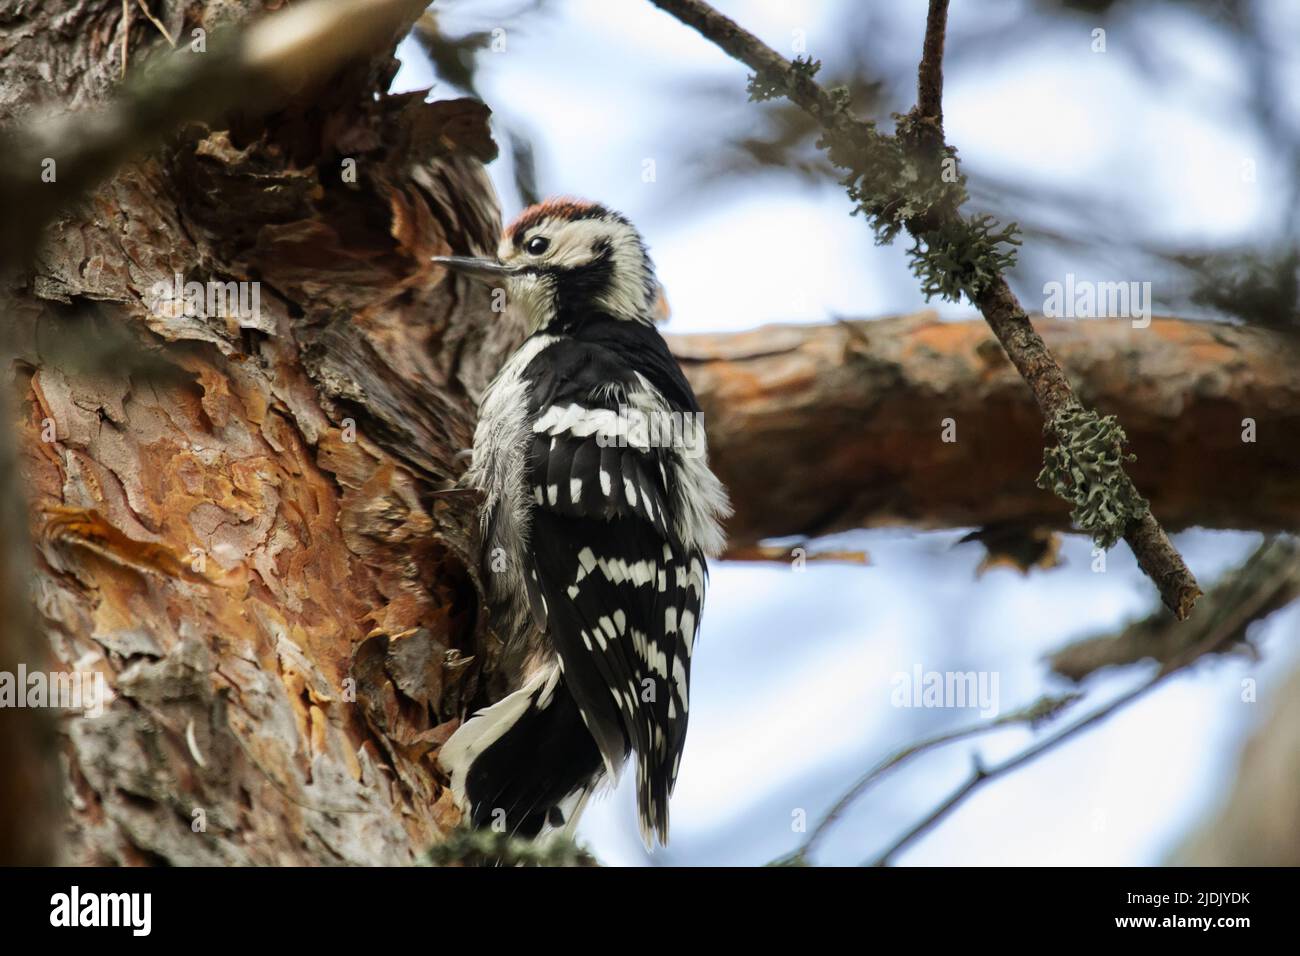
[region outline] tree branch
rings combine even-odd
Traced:
[[[756,71],[750,95],[761,100],[782,93],[813,115],[828,132],[821,142],[835,164],[849,171],[846,181],[850,195],[872,219],[879,239],[892,240],[903,227],[918,241],[910,254],[927,293],[938,292],[952,299],[964,292],[977,306],[1034,394],[1057,451],[1055,472],[1045,467],[1043,477],[1076,504],[1075,518],[1106,548],[1122,532],[1143,570],[1156,585],[1166,606],[1181,620],[1186,617],[1202,591],[1125,472],[1119,454],[1124,434],[1117,424],[1085,410],[1001,274],[1014,257],[998,249],[999,244],[1015,242],[1013,228],[994,232],[988,219],[963,220],[958,211],[966,196],[962,183],[939,183],[940,163],[915,164],[915,159],[954,159],[937,127],[940,60],[946,4],[932,2],[920,79],[930,111],[900,124],[897,139],[886,136],[848,114],[847,93],[831,94],[814,82],[815,61],[788,63],[760,40],[700,0],[651,0]],[[1090,458],[1102,462],[1095,472],[1085,472],[1079,464]],[[903,219],[902,208],[913,210]]]
[[[812,537],[862,527],[960,528],[1004,524],[1025,527],[1069,528],[1068,508],[1059,499],[1025,479],[1041,454],[1041,427],[1034,402],[983,321],[941,322],[932,312],[870,321],[845,321],[827,325],[773,326],[737,333],[670,336],[670,344],[700,399],[709,429],[711,462],[728,488],[736,511],[727,528],[730,547],[743,550],[769,537]],[[1300,470],[1300,339],[1286,333],[1233,325],[1157,318],[1144,330],[1122,321],[1035,320],[1035,326],[1091,404],[1124,420],[1137,456],[1132,472],[1172,528],[1195,526],[1283,531],[1300,526],[1300,483],[1281,479]]]

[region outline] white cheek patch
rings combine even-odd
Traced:
[[[565,223],[551,232],[552,248],[543,260],[550,265],[566,268],[580,266],[591,262],[596,256],[596,247],[603,240],[609,241],[610,235],[610,224],[600,220],[592,219]]]
[[[625,227],[612,238],[611,250],[614,266],[610,287],[600,300],[603,305],[615,314],[633,318],[641,318],[651,315],[652,303],[647,293],[650,282],[650,274],[645,252],[635,234]]]
[[[565,222],[546,220],[530,228],[522,239],[522,244],[517,248],[511,239],[503,239],[498,250],[498,259],[516,266],[535,265],[549,267],[570,268],[583,265],[595,259],[595,248],[602,239],[610,240],[610,224],[594,219]],[[550,247],[540,256],[533,256],[522,250],[529,240],[540,235],[550,240]]]

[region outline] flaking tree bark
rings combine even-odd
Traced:
[[[500,216],[481,164],[493,155],[484,106],[468,100],[424,104],[422,95],[382,96],[396,67],[390,44],[382,56],[351,64],[266,117],[231,114],[225,122],[178,129],[161,150],[123,167],[47,229],[30,271],[6,277],[6,315],[19,408],[14,420],[37,546],[32,590],[51,648],[51,668],[103,674],[113,698],[101,717],[60,719],[68,824],[61,858],[84,863],[407,863],[457,820],[430,756],[480,686],[490,655],[472,581],[472,500],[440,492],[462,471],[476,397],[513,337],[509,322],[490,323],[487,294],[434,273],[427,260],[437,253],[485,253],[494,247]],[[45,100],[91,110],[112,98],[125,51],[137,59],[167,42],[141,17],[125,23],[120,3],[23,4],[3,16],[11,42],[0,54],[0,120],[28,120]],[[153,287],[181,280],[260,283],[260,311],[250,318],[184,314],[176,302],[160,308]],[[262,4],[190,4],[166,17],[173,37],[260,12]],[[30,169],[31,189],[58,189]]]
[[[13,586],[0,590],[0,664],[101,673],[113,697],[99,718],[59,714],[57,738],[40,734],[38,714],[4,713],[15,755],[2,794],[7,819],[39,824],[5,834],[6,859],[42,860],[47,769],[62,767],[63,861],[91,863],[410,863],[459,821],[433,760],[464,709],[502,692],[493,682],[495,645],[479,607],[472,496],[457,492],[478,394],[520,333],[483,291],[430,268],[430,255],[490,253],[501,219],[482,165],[494,155],[482,104],[383,94],[395,68],[390,45],[382,54],[354,62],[267,114],[235,111],[212,123],[189,123],[62,213],[42,238],[29,268],[3,276],[13,423],[35,545],[29,582],[44,640],[23,625]],[[1032,483],[1041,437],[1031,401],[984,328],[915,318],[674,340],[706,410],[716,461],[738,504],[732,544],[883,523],[1062,525],[1064,509]],[[1141,333],[1106,324],[1041,327],[1088,401],[1123,416],[1140,457],[1135,474],[1168,522],[1276,528],[1295,521],[1296,487],[1271,476],[1295,465],[1296,446],[1272,438],[1296,425],[1294,341],[1170,320]],[[115,1],[53,2],[0,8],[9,44],[0,50],[0,123],[26,122],[46,108],[95,110],[114,98],[126,53],[135,62],[167,47],[160,29]],[[187,315],[152,291],[181,280],[260,283],[260,311],[253,317]],[[1207,448],[1237,447],[1242,416],[1259,418],[1260,446],[1232,483],[1212,493],[1190,463]],[[282,6],[275,2],[196,1],[161,17],[173,38]],[[0,459],[0,506],[12,503],[13,471]],[[958,441],[940,442],[941,418],[957,420]],[[818,460],[821,485],[794,462]],[[30,188],[58,190],[30,168]],[[5,521],[6,555],[22,552]],[[1183,413],[1197,431],[1169,427]]]

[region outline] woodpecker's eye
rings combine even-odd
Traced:
[[[525,251],[531,255],[540,255],[546,251],[550,245],[550,240],[543,236],[536,236],[528,240],[525,246]]]

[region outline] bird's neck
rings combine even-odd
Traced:
[[[618,272],[612,257],[602,257],[583,265],[558,272],[552,277],[548,324],[559,334],[573,334],[588,322],[610,318],[652,324],[652,317],[647,302],[643,278],[623,275]]]

